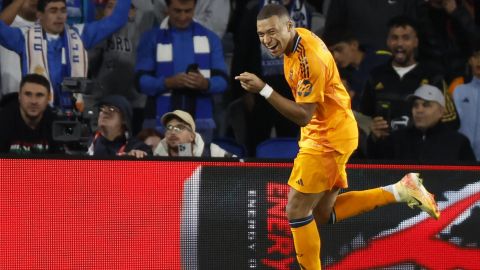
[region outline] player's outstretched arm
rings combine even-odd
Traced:
[[[246,72],[244,72],[234,78],[240,82],[242,88],[252,93],[258,93],[265,97],[270,104],[278,111],[287,118],[302,127],[307,125],[310,121],[316,108],[316,104],[312,103],[297,103],[284,97],[278,93],[254,74]]]

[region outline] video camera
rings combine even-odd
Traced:
[[[87,78],[79,77],[68,77],[63,80],[61,85],[62,87],[62,91],[77,94],[89,95],[93,94],[93,90],[95,86],[94,81]]]
[[[56,109],[56,119],[53,123],[53,140],[60,143],[67,145],[71,148],[81,149],[81,151],[86,150],[88,141],[93,131],[95,113],[91,110],[87,110],[83,112],[79,111],[73,106],[70,108],[60,108]],[[79,94],[85,96],[92,95],[95,85],[92,80],[85,78],[68,77],[63,79],[62,86],[62,91],[72,93],[73,98],[72,103],[74,105]]]

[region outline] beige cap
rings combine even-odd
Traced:
[[[191,127],[193,132],[195,132],[195,123],[191,115],[187,112],[180,110],[174,110],[176,111],[165,113],[161,118],[161,123],[165,126],[167,122],[171,120],[172,118],[176,118],[179,119],[187,124]]]
[[[445,99],[443,94],[441,90],[438,88],[434,86],[427,84],[423,84],[425,85],[420,86],[415,92],[407,97],[408,100],[411,100],[415,98],[420,98],[427,101],[434,101],[438,103],[443,107],[445,107]]]

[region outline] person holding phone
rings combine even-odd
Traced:
[[[457,131],[450,128],[441,121],[446,109],[446,102],[441,90],[433,85],[425,84],[418,88],[413,94],[407,96],[407,101],[410,104],[412,117],[412,125],[401,129],[394,130],[393,128],[389,129],[389,123],[382,118],[374,118],[371,124],[371,131],[367,141],[367,157],[373,159],[405,160],[424,163],[427,162],[442,162],[475,161],[475,156],[472,148],[470,142],[467,137]]]
[[[429,84],[435,86],[443,91],[445,99],[445,109],[442,121],[452,128],[458,128],[459,123],[455,106],[450,96],[447,92],[446,84],[443,76],[434,69],[428,63],[418,60],[423,57],[417,53],[419,49],[420,39],[417,21],[409,17],[399,16],[391,19],[388,24],[388,35],[386,41],[387,46],[391,54],[390,61],[375,67],[369,74],[360,102],[360,112],[365,115],[370,116],[375,121],[388,120],[390,127],[392,122],[404,121],[405,117],[411,119],[410,107],[405,98],[411,94],[419,87],[424,84]],[[383,132],[389,132],[387,124]]]
[[[227,88],[227,71],[220,39],[215,33],[193,20],[196,0],[167,0],[167,17],[161,22],[160,27],[155,27],[143,35],[139,44],[136,67],[137,82],[141,91],[148,96],[145,112],[145,118],[144,127],[154,127],[161,128],[160,117],[170,111],[179,109],[187,112],[194,117],[198,131],[206,141],[211,141],[216,125],[213,116],[213,95],[223,93]]]
[[[200,134],[196,132],[196,125],[191,115],[187,112],[180,110],[174,110],[176,111],[166,113],[161,117],[161,121],[164,126],[165,136],[160,142],[154,150],[154,155],[159,156],[182,157],[234,157],[234,155],[226,151],[214,143],[206,143]]]

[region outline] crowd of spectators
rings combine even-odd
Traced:
[[[274,137],[298,137],[298,128],[269,105],[263,97],[245,92],[233,78],[244,71],[258,74],[282,96],[293,99],[292,92],[284,78],[283,59],[274,58],[261,46],[256,31],[256,16],[261,7],[270,3],[282,4],[287,7],[296,26],[310,29],[322,38],[334,57],[344,83],[350,94],[360,133],[359,147],[353,158],[404,160],[427,162],[480,161],[480,2],[471,0],[398,0],[394,1],[316,0],[86,0],[76,7],[66,0],[3,0],[0,16],[0,123],[0,151],[16,153],[62,153],[70,148],[56,139],[53,131],[58,115],[76,116],[68,119],[83,121],[94,115],[80,153],[98,156],[130,155],[139,158],[147,156],[175,156],[230,157],[235,156],[214,143],[216,139],[227,138],[244,148],[247,157],[255,157],[256,147],[262,142]],[[67,91],[62,83],[66,78],[86,78],[92,81],[87,92]]]

